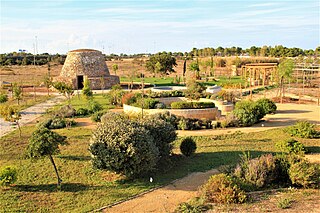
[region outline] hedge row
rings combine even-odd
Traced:
[[[197,109],[210,108],[214,108],[215,106],[215,104],[211,102],[172,102],[171,105],[171,109]]]

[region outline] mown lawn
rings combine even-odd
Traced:
[[[250,151],[253,157],[268,152],[274,152],[274,143],[279,140],[285,139],[289,137],[286,133],[279,129],[272,130],[261,132],[237,135],[227,139],[217,140],[213,137],[195,137],[198,148],[196,154],[190,158],[179,157],[175,166],[166,173],[150,174],[155,181],[151,184],[148,177],[133,181],[123,180],[118,176],[106,171],[100,171],[92,169],[90,159],[90,154],[88,150],[88,146],[90,142],[91,130],[81,127],[75,127],[68,129],[55,130],[59,133],[68,137],[69,145],[61,147],[61,153],[54,158],[63,181],[62,190],[56,190],[56,179],[53,168],[48,158],[33,161],[24,158],[24,154],[28,139],[34,130],[35,126],[27,126],[22,128],[23,136],[19,139],[17,130],[6,136],[0,138],[0,166],[11,165],[15,166],[18,170],[18,180],[14,186],[10,187],[0,187],[0,211],[57,212],[87,212],[117,201],[122,200],[156,186],[168,183],[173,180],[184,176],[192,172],[203,171],[226,164],[235,164],[239,159],[239,155],[244,151]],[[313,147],[313,151],[319,151],[320,144],[314,139],[300,139],[307,147]],[[178,148],[180,144],[179,139],[175,143],[174,153],[180,154]]]

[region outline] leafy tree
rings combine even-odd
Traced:
[[[116,76],[117,75],[118,67],[119,69],[118,64],[114,64],[113,63],[112,68],[114,72]]]
[[[293,73],[294,63],[294,61],[290,59],[286,59],[281,62],[280,63],[278,66],[279,83],[280,93],[281,103],[282,101],[282,100],[284,92],[284,80],[287,78],[291,78]]]
[[[46,156],[48,156],[54,168],[57,178],[57,184],[59,188],[60,186],[62,181],[59,175],[54,161],[52,155],[59,153],[59,145],[67,145],[66,138],[65,136],[62,136],[55,132],[43,127],[41,127],[34,131],[31,137],[30,136],[29,143],[27,149],[27,156],[30,158],[40,158]]]
[[[53,85],[54,88],[56,89],[68,99],[69,106],[71,103],[71,97],[74,91],[72,85],[68,84],[64,82],[54,82]]]
[[[196,73],[196,79],[200,79],[200,70],[198,62],[197,62],[193,61],[195,62],[190,63],[189,68],[189,70]]]
[[[123,95],[125,94],[125,93],[121,86],[119,84],[117,85],[112,86],[112,87],[109,93],[107,94],[106,95],[107,98],[112,105],[116,105],[121,106],[122,104],[121,100]]]
[[[201,97],[203,92],[207,88],[200,83],[196,82],[196,80],[192,79],[188,79],[187,83],[186,81],[187,89],[185,91],[185,97],[189,99],[195,100],[199,100]]]
[[[20,86],[15,83],[13,86],[13,96],[18,102],[18,106],[20,102],[21,99],[22,101],[22,90],[21,86]]]
[[[158,73],[162,75],[166,74],[170,74],[171,72],[175,72],[173,68],[175,66],[177,66],[176,59],[169,54],[170,53],[163,52],[162,53],[158,53],[154,55],[152,55],[146,63],[146,67],[149,72]]]
[[[10,122],[14,122],[17,124],[19,131],[19,135],[21,139],[21,128],[19,122],[20,118],[21,120],[21,115],[19,109],[15,107],[8,105],[4,105],[0,107],[0,112],[1,118],[2,116],[4,120]]]

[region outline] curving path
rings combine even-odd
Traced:
[[[51,108],[59,103],[63,101],[65,101],[65,97],[60,95],[52,98],[42,103],[37,104],[21,111],[21,120],[20,118],[19,123],[22,127],[23,126],[35,120],[44,114],[45,114],[46,110]],[[3,118],[0,118],[0,137],[1,137],[15,130],[18,127],[13,123],[4,121]]]

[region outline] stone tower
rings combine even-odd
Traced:
[[[114,75],[110,75],[110,74],[103,56],[101,52],[96,50],[90,49],[80,49],[74,50],[68,52],[66,59],[61,71],[60,76],[56,77],[56,81],[63,81],[67,83],[71,83],[75,89],[83,89],[83,82],[86,77],[89,80],[91,89],[102,89],[109,88],[116,84],[120,83],[119,77]]]

